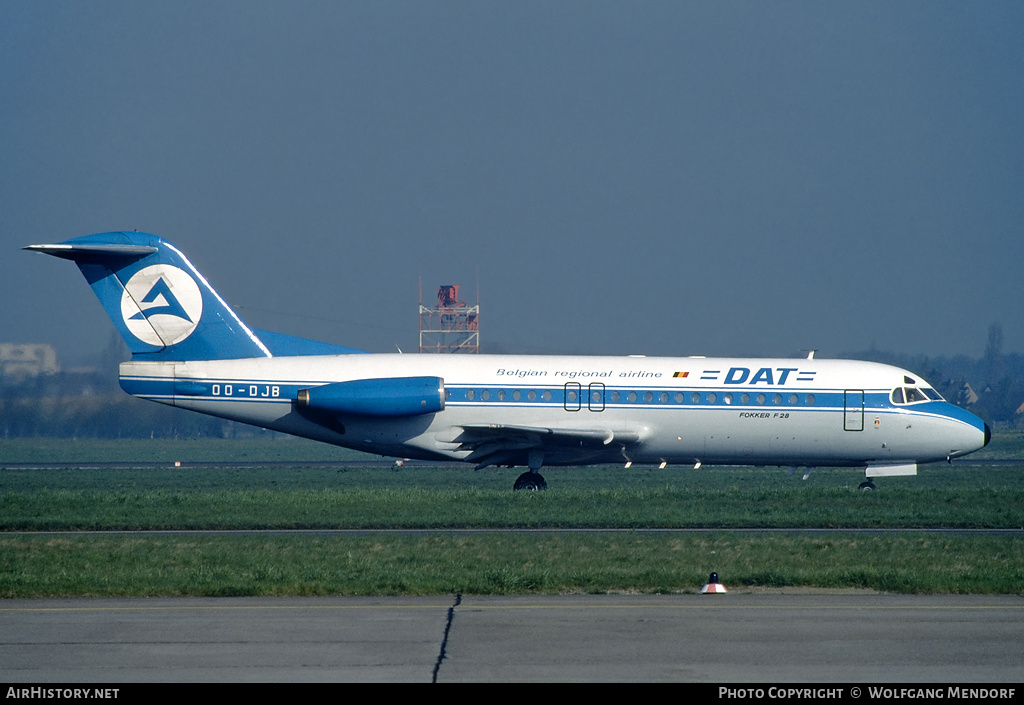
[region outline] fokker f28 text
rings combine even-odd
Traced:
[[[951,460],[987,445],[991,431],[979,418],[947,402],[917,374],[888,365],[849,360],[391,354],[374,354],[247,327],[178,248],[160,237],[136,232],[111,232],[25,248],[75,261],[132,352],[132,359],[120,365],[120,383],[125,392],[141,398],[367,452],[401,458],[458,460],[486,466],[526,466],[515,488],[544,489],[541,466],[600,464],[772,465],[788,467],[845,466],[864,467],[869,488],[872,476],[915,475],[919,464]]]

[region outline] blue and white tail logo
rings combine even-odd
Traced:
[[[134,356],[151,360],[220,360],[271,357],[275,355],[348,354],[360,351],[263,331],[254,331],[243,322],[181,251],[169,242],[152,234],[129,231],[116,231],[73,238],[62,243],[31,245],[27,249],[75,261]],[[261,339],[262,335],[273,341],[276,354]]]
[[[155,346],[170,346],[185,340],[195,331],[201,319],[203,310],[203,298],[199,287],[190,275],[178,267],[167,264],[157,264],[143,268],[132,276],[125,285],[121,301],[121,312],[122,318],[130,333],[143,342]]]

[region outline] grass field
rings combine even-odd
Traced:
[[[277,436],[240,440],[220,439],[176,440],[138,440],[134,439],[106,440],[95,439],[79,440],[43,438],[0,439],[0,468],[7,464],[40,463],[49,464],[103,462],[136,463],[173,463],[177,461],[190,464],[231,462],[287,462],[297,464],[319,462],[357,462],[361,460],[380,460],[380,457],[299,438]],[[983,460],[1024,460],[1024,431],[996,431],[990,445],[959,462],[967,463]]]
[[[545,471],[551,488],[545,493],[512,493],[509,488],[519,469],[473,471],[469,466],[365,466],[368,456],[302,441],[1,441],[0,452],[0,597],[55,595],[229,595],[695,591],[715,569],[732,589],[801,586],[911,592],[1024,593],[1024,537],[910,531],[894,533],[729,533],[721,530],[740,527],[919,529],[1018,529],[1024,526],[1024,462],[1013,461],[1024,449],[1020,434],[1006,434],[984,451],[990,457],[1010,457],[1006,463],[925,466],[916,478],[884,478],[872,494],[855,490],[863,475],[851,469],[817,469],[807,481],[773,468],[570,468]],[[110,530],[363,529],[371,533],[317,533],[111,534]],[[614,532],[516,533],[468,529],[634,529]],[[61,466],[100,461],[153,464],[146,467],[76,469]],[[648,533],[636,529],[689,527],[700,531]],[[430,529],[427,533],[380,532],[386,529]],[[44,463],[48,468],[9,467],[21,463]],[[265,462],[288,462],[278,466],[246,465]],[[84,529],[107,533],[61,533]]]
[[[797,586],[870,589],[895,592],[1018,593],[1024,580],[1024,541],[993,536],[873,535],[740,535],[717,532],[659,535],[628,532],[621,534],[572,534],[280,535],[70,535],[0,536],[0,597],[67,595],[220,595],[491,594],[633,591],[642,592],[696,592],[714,569],[730,589]]]

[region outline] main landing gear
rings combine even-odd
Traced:
[[[532,449],[528,452],[527,459],[529,470],[518,477],[512,489],[517,490],[540,491],[547,489],[547,482],[538,472],[543,463],[543,451],[539,449]]]
[[[859,485],[859,489],[863,491],[875,490],[876,488],[875,484],[870,479],[864,482]]]
[[[547,488],[546,480],[538,473],[532,470],[522,473],[515,481],[513,489],[516,490],[541,491]]]

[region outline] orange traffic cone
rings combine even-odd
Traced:
[[[718,575],[716,572],[711,572],[708,583],[704,585],[699,594],[723,594],[727,592],[725,586],[720,583]]]

